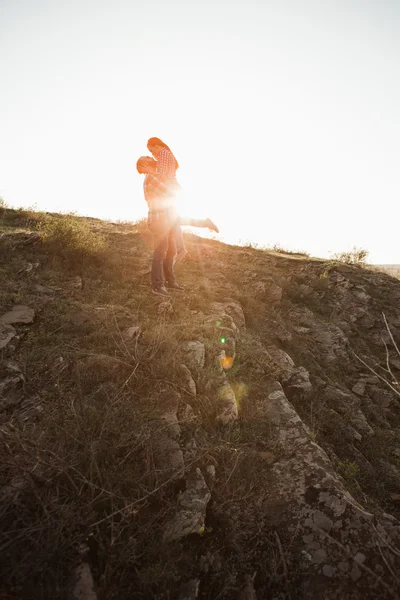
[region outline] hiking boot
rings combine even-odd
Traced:
[[[171,283],[167,282],[166,281],[166,285],[168,289],[176,290],[180,291],[184,291],[185,288],[176,282]]]
[[[165,296],[169,296],[167,289],[166,290],[165,286],[160,286],[156,288],[154,288],[152,289],[152,293],[156,295],[162,296],[167,297]]]
[[[186,249],[184,248],[183,248],[179,250],[175,258],[174,262],[174,266],[175,266],[181,262],[185,257],[188,253]]]
[[[215,224],[211,219],[207,218],[206,221],[206,226],[211,230],[217,232],[215,233],[219,233],[219,229],[218,228]]]

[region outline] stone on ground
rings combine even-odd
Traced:
[[[12,310],[4,314],[0,318],[0,322],[4,324],[8,324],[23,323],[28,324],[32,323],[34,319],[35,313],[33,309],[27,306],[23,305],[15,305]]]
[[[234,421],[238,419],[238,409],[237,402],[234,391],[228,381],[226,380],[219,389],[218,394],[218,413],[217,420],[225,425]]]
[[[97,600],[97,596],[94,589],[94,583],[92,574],[88,563],[83,563],[75,568],[72,575],[71,591],[69,600]]]
[[[17,332],[16,332],[15,328],[8,324],[2,323],[0,321],[0,350],[6,347],[9,342],[15,337]]]
[[[178,600],[195,600],[198,598],[200,581],[197,579],[192,579],[182,585],[180,588]]]
[[[188,391],[195,397],[197,392],[196,388],[196,384],[189,369],[185,364],[181,363],[179,367],[179,374],[186,389]]]
[[[182,343],[182,347],[184,352],[185,360],[190,370],[191,368],[198,369],[203,369],[205,362],[205,347],[203,343],[199,341],[190,341]]]
[[[196,468],[195,472],[191,473],[188,477],[186,490],[179,495],[178,500],[178,508],[173,518],[167,524],[164,531],[164,541],[170,542],[181,539],[191,534],[201,534],[204,530],[205,517],[207,505],[211,497],[209,489],[199,468]]]

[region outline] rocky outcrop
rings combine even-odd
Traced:
[[[182,347],[184,354],[184,361],[187,366],[191,369],[198,370],[204,368],[205,358],[205,348],[203,343],[197,340],[183,343]]]
[[[400,524],[392,517],[382,516],[377,519],[357,502],[346,489],[342,481],[337,475],[326,453],[311,440],[302,421],[286,397],[280,383],[268,384],[264,400],[259,403],[259,417],[270,422],[280,458],[272,466],[269,493],[264,500],[263,507],[266,513],[273,517],[276,526],[297,535],[297,550],[307,567],[302,579],[301,598],[322,597],[327,600],[342,597],[361,597],[362,589],[367,597],[371,590],[381,590],[382,597],[390,596],[391,585],[386,574],[389,564],[395,572],[397,557],[392,548],[400,543]]]
[[[164,531],[164,541],[173,542],[191,534],[199,534],[204,531],[205,517],[207,505],[211,497],[209,489],[199,468],[196,468],[193,472],[189,474],[186,480],[186,490],[179,495],[177,499],[178,507],[174,516],[166,525]]]
[[[153,419],[150,425],[151,432],[150,437],[157,480],[161,482],[167,481],[173,477],[183,477],[185,468],[183,456],[179,441],[181,431],[177,415],[180,397],[179,394],[169,391],[160,397],[158,408],[158,418]]]

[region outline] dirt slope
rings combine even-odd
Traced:
[[[370,269],[296,255],[230,246],[188,235],[185,240],[191,257],[178,267],[179,280],[187,289],[165,301],[151,295],[146,272],[151,254],[150,239],[143,227],[4,209],[0,215],[0,581],[0,597],[19,599],[198,599],[399,598],[400,394],[400,280]]]

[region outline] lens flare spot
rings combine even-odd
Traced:
[[[217,327],[220,327],[221,325],[221,321],[217,321],[216,324]]]
[[[233,360],[234,360],[232,356],[225,356],[225,355],[220,357],[220,362],[221,366],[224,370],[228,370],[232,368],[233,364]]]
[[[220,343],[225,344],[226,342],[226,338],[224,337],[222,337],[219,339]]]
[[[235,395],[237,408],[240,410],[240,405],[243,400],[247,395],[248,391],[248,387],[246,384],[239,382],[240,383],[233,384],[232,387]]]

